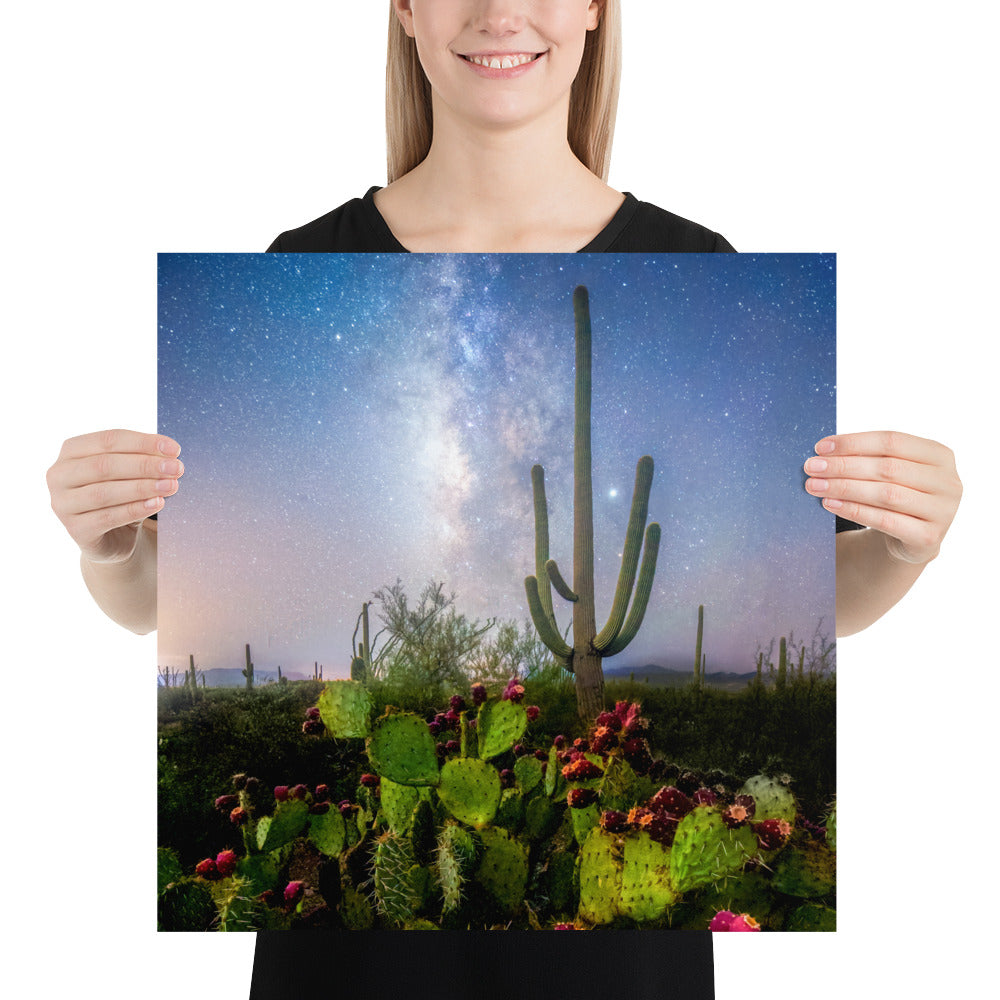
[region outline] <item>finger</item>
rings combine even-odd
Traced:
[[[816,452],[824,457],[832,455],[856,455],[893,457],[922,464],[943,466],[954,465],[954,456],[950,449],[938,442],[895,431],[875,431],[829,436],[820,440],[815,447]]]
[[[171,496],[177,492],[179,486],[177,478],[162,478],[157,480],[143,479],[108,482],[89,485],[64,492],[56,503],[58,515],[65,517],[122,505],[138,500],[142,501],[160,497]]]
[[[165,435],[144,433],[120,429],[111,429],[83,435],[68,439],[63,444],[60,454],[60,459],[77,459],[98,454],[113,452],[177,458],[181,449],[179,443]]]
[[[812,495],[837,502],[851,502],[877,509],[897,512],[928,521],[939,519],[943,513],[941,501],[930,493],[925,493],[892,483],[882,483],[848,479],[809,478],[805,484],[806,490]]]
[[[875,457],[853,456],[846,457],[818,456],[808,459],[803,466],[804,471],[823,480],[861,480],[869,482],[896,485],[929,494],[940,492],[941,472],[938,467],[887,456]]]
[[[51,489],[70,489],[114,481],[147,479],[178,478],[183,475],[184,467],[181,460],[140,454],[103,453],[65,461],[50,470],[49,484]]]
[[[104,536],[115,530],[141,521],[162,508],[164,501],[162,497],[139,500],[130,503],[75,515],[67,519],[66,526],[70,534],[84,552],[96,550]]]
[[[825,499],[823,503],[824,508],[844,518],[874,529],[898,541],[913,552],[933,552],[939,545],[944,533],[940,525],[932,520],[926,520],[895,511],[879,508],[856,502]]]

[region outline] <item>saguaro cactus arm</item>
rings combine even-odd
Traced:
[[[525,580],[525,586],[529,609],[532,619],[540,638],[555,656],[567,661],[571,661],[573,650],[563,639],[544,610],[539,593],[539,586],[537,578],[529,575]]]
[[[603,656],[608,657],[619,653],[630,643],[637,633],[644,617],[654,578],[661,531],[659,524],[654,522],[647,526],[644,541],[644,548],[637,586],[627,620],[615,640],[609,644],[607,648],[601,651]]]
[[[625,618],[638,566],[641,546],[648,509],[648,502],[653,476],[653,459],[647,455],[640,458],[637,464],[632,502],[620,572],[611,612],[604,628],[594,639],[594,646],[599,652],[609,647],[618,636]]]
[[[563,577],[554,559],[549,559],[545,564],[546,573],[553,586],[562,597],[568,601],[575,602],[579,601],[579,596],[573,592]]]

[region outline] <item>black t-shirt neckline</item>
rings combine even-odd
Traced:
[[[596,236],[577,252],[605,252],[626,227],[632,218],[639,204],[638,200],[629,192],[624,192],[625,199],[611,220]],[[374,203],[374,195],[381,187],[372,185],[361,200],[361,210],[362,216],[378,242],[386,252],[410,252],[398,241]]]

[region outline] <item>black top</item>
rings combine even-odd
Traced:
[[[607,226],[578,252],[735,252],[733,247],[718,233],[638,199],[625,191],[625,200]],[[408,252],[393,234],[375,205],[373,195],[380,187],[372,186],[362,199],[355,198],[321,217],[301,227],[281,233],[268,248],[268,252]]]

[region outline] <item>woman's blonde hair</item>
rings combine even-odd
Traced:
[[[580,68],[571,88],[568,128],[568,140],[573,153],[597,176],[607,182],[619,90],[621,67],[621,32],[619,0],[603,0],[599,26],[587,33]],[[411,170],[425,158],[430,148],[432,133],[431,86],[420,64],[414,39],[408,36],[390,4],[386,80],[386,115],[388,184]]]

